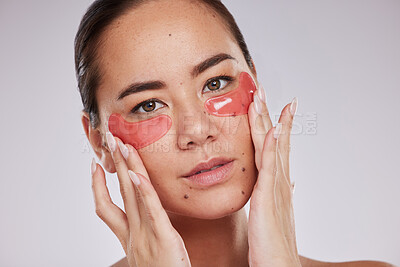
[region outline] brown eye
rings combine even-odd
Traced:
[[[166,106],[163,102],[155,98],[153,98],[142,102],[135,106],[131,111],[132,114],[140,114],[142,115],[147,114],[145,115],[150,114],[157,111],[157,110]]]
[[[232,81],[233,81],[233,78],[228,76],[220,76],[211,79],[206,83],[203,89],[203,92],[211,91],[215,91],[222,90]]]
[[[211,91],[220,89],[221,85],[221,84],[220,80],[214,80],[210,82],[209,82],[207,86]]]
[[[148,102],[143,104],[142,106],[144,111],[146,112],[150,112],[154,110],[156,106],[156,105],[155,101],[150,101]]]

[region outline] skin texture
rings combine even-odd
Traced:
[[[101,126],[97,129],[90,128],[87,114],[82,113],[82,122],[90,143],[103,166],[93,165],[93,188],[97,214],[118,237],[127,256],[126,261],[122,261],[119,266],[148,266],[249,266],[249,260],[255,266],[318,266],[316,262],[298,255],[295,240],[294,227],[291,223],[290,193],[285,183],[281,183],[276,192],[271,186],[276,179],[288,179],[290,130],[293,117],[290,112],[290,103],[283,108],[280,120],[283,130],[279,137],[283,161],[275,161],[276,150],[278,145],[273,137],[274,130],[265,103],[258,103],[262,112],[261,116],[257,115],[254,103],[250,105],[248,115],[220,117],[210,115],[204,109],[204,104],[210,97],[225,93],[237,88],[240,72],[250,73],[259,89],[256,73],[250,70],[238,46],[216,15],[206,8],[185,0],[151,1],[122,16],[111,24],[102,35],[98,52],[101,82],[96,95],[100,112]],[[173,123],[167,134],[151,145],[136,150],[132,146],[117,143],[121,139],[112,137],[106,138],[107,120],[112,113],[122,114],[132,122],[137,122],[163,114],[168,115]],[[223,157],[235,160],[232,175],[223,183],[206,188],[192,183],[182,177],[199,163],[215,157]],[[117,172],[124,204],[124,211],[113,204],[106,187],[104,168],[109,173]],[[137,93],[117,101],[120,92],[132,83],[156,80],[165,83],[165,88]],[[209,57],[225,52],[236,59],[225,60],[193,78],[192,68]],[[150,98],[156,98],[163,102],[159,109],[150,115],[138,115],[129,112],[139,103]],[[231,76],[235,79],[220,92],[204,92],[206,81],[221,74]],[[249,224],[243,207],[252,195]],[[276,164],[286,169],[287,177],[272,167]],[[280,205],[273,205],[277,191]],[[128,170],[132,170],[137,176],[129,175]],[[134,185],[135,179],[139,179],[140,184]]]

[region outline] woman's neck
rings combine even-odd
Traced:
[[[208,220],[185,217],[173,214],[169,214],[170,219],[172,224],[184,240],[185,246],[188,252],[193,267],[208,266],[248,266],[248,252],[247,217],[244,208],[240,210],[223,218],[212,220]]]

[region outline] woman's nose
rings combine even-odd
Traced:
[[[201,147],[205,148],[217,139],[218,130],[215,124],[214,124],[212,116],[206,112],[204,106],[200,104],[196,104],[186,108],[181,106],[178,113],[176,125],[177,125],[177,143],[179,148],[183,150],[193,149]]]

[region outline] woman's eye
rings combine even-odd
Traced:
[[[139,104],[133,108],[131,112],[134,113],[149,113],[155,111],[165,105],[156,100],[152,99],[150,99]]]
[[[210,80],[206,83],[206,85],[203,90],[209,89],[207,90],[211,91],[216,91],[225,88],[229,82],[233,80],[231,77],[217,77]]]

